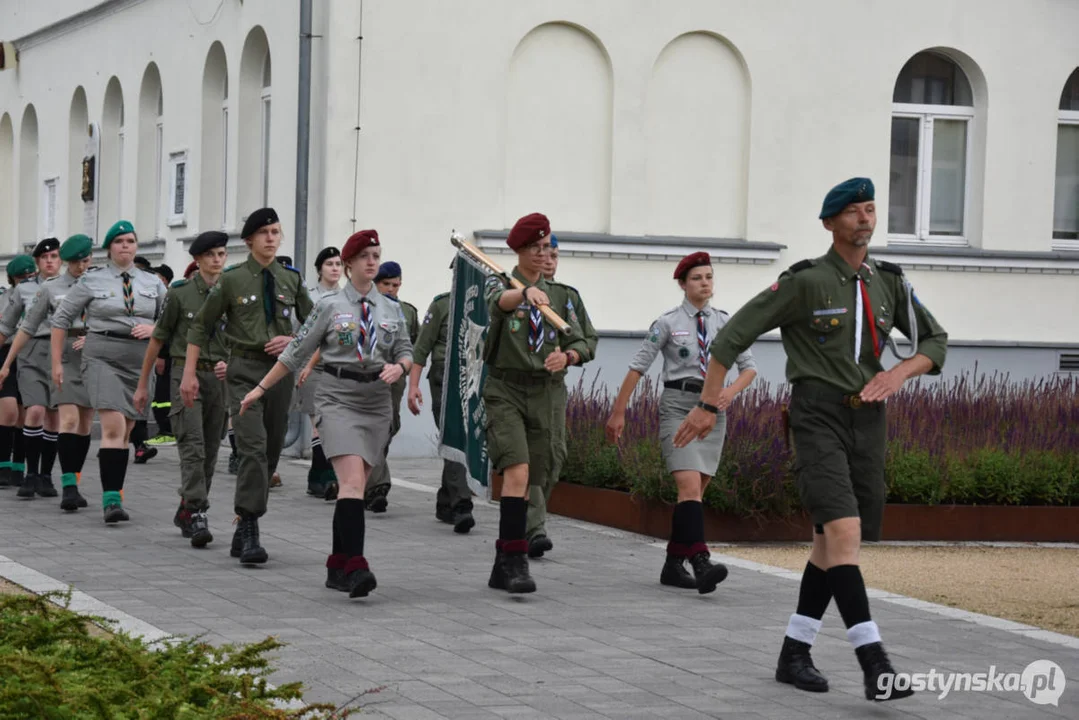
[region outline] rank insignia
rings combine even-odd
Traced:
[[[521,322],[517,318],[513,318],[510,323],[510,333],[516,333],[520,330]]]
[[[689,357],[689,352],[688,348],[683,347],[679,349],[679,357],[684,359]]]

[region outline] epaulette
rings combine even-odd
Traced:
[[[301,275],[301,271],[296,268],[290,265],[282,265],[283,269],[289,270],[297,274],[297,275]]]
[[[184,278],[173,281],[170,285],[169,288],[176,288],[181,287],[189,283],[189,279]]]
[[[245,264],[241,262],[242,263],[237,263],[224,268],[223,272],[228,272],[236,269],[241,267]]]
[[[721,309],[717,309],[717,311],[720,315],[729,319],[732,316],[726,311]]]
[[[682,309],[680,305],[663,312],[660,317],[677,313]]]
[[[797,262],[789,267],[789,271],[792,273],[796,273],[812,267],[816,264],[816,261],[812,259],[804,259],[798,262]]]
[[[574,287],[567,284],[551,280],[553,281],[548,281],[553,285],[560,286],[575,293],[580,297],[580,292]]]
[[[441,300],[450,296],[450,292],[446,292],[437,295],[433,298],[432,302],[436,302]]]
[[[875,263],[879,269],[899,275],[904,274],[901,266],[891,262],[877,259]]]
[[[105,266],[92,266],[88,268],[87,268],[86,272],[92,272],[101,270]]]
[[[400,301],[402,305],[403,305],[407,306],[413,310],[413,311],[418,312],[418,310],[415,306],[410,303],[406,301]]]
[[[46,278],[44,282],[49,282],[57,279],[62,276],[59,275],[48,278]]]

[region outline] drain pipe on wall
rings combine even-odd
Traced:
[[[306,272],[309,181],[310,121],[312,57],[312,0],[301,0],[300,5],[298,101],[296,188],[294,264],[302,273]]]

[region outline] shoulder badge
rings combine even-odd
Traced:
[[[812,267],[816,264],[816,261],[812,259],[804,259],[790,266],[789,271],[792,273],[796,273]]]
[[[875,263],[879,269],[899,275],[903,274],[902,267],[892,262],[881,260],[875,260]]]
[[[293,272],[297,274],[297,275],[301,275],[300,271],[296,268],[290,265],[282,265],[285,269]]]
[[[237,263],[228,266],[222,271],[224,272],[228,272],[236,269],[242,267],[243,263]]]
[[[170,284],[169,288],[176,288],[181,287],[189,283],[189,279],[183,278],[176,280]]]
[[[435,296],[431,302],[435,302],[449,297],[450,295],[449,291]]]

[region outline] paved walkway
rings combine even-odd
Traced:
[[[1033,704],[1020,692],[921,694],[903,701],[878,705],[863,700],[860,674],[833,603],[815,649],[816,662],[832,683],[829,694],[812,695],[776,683],[772,677],[777,651],[798,590],[795,575],[731,559],[731,577],[711,596],[664,588],[657,583],[664,550],[655,540],[557,517],[549,525],[555,552],[531,565],[540,589],[533,596],[515,597],[486,588],[497,531],[497,509],[482,502],[477,507],[478,527],[461,537],[432,517],[438,465],[432,460],[396,461],[389,513],[368,517],[367,553],[380,586],[368,600],[353,600],[322,587],[333,505],[305,496],[305,469],[295,461],[283,462],[284,487],[274,491],[261,531],[271,559],[261,568],[245,569],[229,556],[232,477],[222,472],[212,493],[211,524],[217,539],[206,551],[193,550],[170,523],[176,504],[176,449],[166,448],[146,466],[131,466],[125,496],[133,521],[120,527],[103,526],[96,468],[90,465],[84,491],[92,508],[70,517],[52,500],[19,501],[11,489],[0,490],[0,576],[41,578],[41,572],[137,619],[135,629],[207,635],[212,642],[252,642],[273,634],[289,645],[279,653],[273,682],[304,681],[310,700],[343,704],[369,690],[381,689],[360,699],[366,716],[422,720],[429,718],[742,718],[974,718],[1079,717],[1079,644],[1003,622],[992,628],[897,598],[873,600],[872,609],[898,670],[912,672],[1020,672],[1033,660],[1050,659],[1063,668],[1069,680],[1058,706]]]

